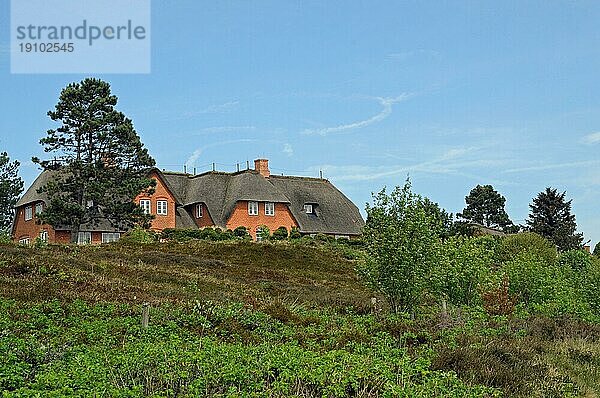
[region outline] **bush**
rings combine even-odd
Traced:
[[[558,259],[558,264],[563,267],[567,267],[575,271],[581,271],[587,269],[591,265],[592,261],[592,256],[584,250],[576,250],[571,250],[561,253]]]
[[[233,234],[236,238],[241,239],[248,240],[246,239],[251,239],[251,235],[249,234],[248,229],[244,226],[238,226],[233,230]]]
[[[256,233],[259,240],[264,240],[262,241],[269,240],[271,235],[270,233],[270,229],[265,225],[260,225],[262,226],[257,227]]]
[[[121,238],[120,241],[126,243],[131,243],[146,244],[153,243],[157,241],[157,235],[152,231],[147,230],[140,227],[136,227],[130,231]]]
[[[479,290],[486,290],[492,279],[492,266],[494,259],[494,238],[489,236],[473,238],[459,236],[447,238],[442,247],[441,260],[434,269],[434,277],[437,293],[451,302],[458,305],[471,305],[480,299]]]
[[[274,240],[283,240],[287,239],[288,235],[288,231],[286,227],[284,226],[280,226],[279,228],[274,231],[271,238]]]
[[[12,242],[10,234],[6,231],[0,231],[0,244],[7,244]]]
[[[556,247],[554,244],[536,233],[526,232],[507,236],[502,238],[499,248],[498,247],[499,258],[502,262],[507,262],[520,257],[522,253],[529,253],[541,260],[547,265],[555,264],[558,254]]]
[[[291,239],[298,239],[302,238],[302,236],[297,227],[292,227],[290,232],[289,237]]]
[[[385,296],[393,312],[412,310],[420,301],[422,293],[430,284],[429,278],[432,270],[439,258],[439,231],[441,227],[438,220],[428,214],[422,205],[422,198],[412,192],[408,179],[403,188],[398,187],[388,196],[384,190],[374,196],[374,205],[367,205],[367,220],[363,236],[368,257],[358,271],[368,285]]]

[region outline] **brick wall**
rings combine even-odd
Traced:
[[[259,201],[259,214],[255,216],[248,214],[248,201],[238,202],[227,223],[227,228],[232,230],[239,226],[244,226],[248,228],[253,239],[256,239],[256,228],[262,225],[266,225],[272,232],[281,226],[286,227],[290,231],[292,226],[296,227],[298,225],[290,211],[287,204],[281,203],[275,203],[275,211],[274,216],[269,216],[265,215],[265,204]]]
[[[38,201],[20,207],[16,209],[17,214],[17,218],[14,231],[13,232],[13,239],[16,243],[21,239],[28,237],[31,243],[34,243],[36,238],[40,236],[40,232],[44,230],[48,231],[48,242],[55,242],[55,231],[50,225],[44,224],[39,224],[39,220],[35,213],[36,204],[42,203],[44,202]],[[32,209],[32,220],[25,220],[25,208],[30,206]]]
[[[155,192],[151,197],[144,195],[138,195],[135,199],[135,203],[139,204],[141,199],[146,199],[151,201],[151,214],[155,216],[154,220],[152,220],[151,227],[152,230],[161,231],[167,228],[175,228],[175,212],[176,206],[174,197],[167,188],[162,180],[158,176],[156,172],[153,172],[149,177],[157,181]],[[167,215],[156,215],[157,207],[157,200],[167,200]]]
[[[195,205],[190,209],[195,222],[198,227],[201,228],[205,227],[214,226],[214,223],[211,216],[210,215],[206,206],[204,203],[200,203],[197,205],[202,206],[202,217],[197,217],[197,214],[196,205]]]

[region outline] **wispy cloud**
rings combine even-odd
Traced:
[[[202,115],[213,114],[219,114],[226,113],[231,111],[241,103],[236,100],[220,104],[212,105],[200,109],[184,111],[180,111],[174,112],[164,116],[162,120],[168,121],[173,120],[180,120],[191,119],[198,116]],[[159,111],[160,113],[165,112],[163,110]]]
[[[292,145],[288,143],[285,143],[282,152],[285,154],[290,157],[293,156],[294,153]]]
[[[198,148],[190,155],[185,163],[186,167],[191,168],[196,165],[198,160],[203,153],[208,149],[220,146],[246,142],[256,142],[256,139],[239,139],[235,140],[231,140],[218,142],[206,145],[202,147]]]
[[[563,163],[551,164],[542,164],[533,166],[529,166],[504,170],[504,173],[516,173],[520,172],[543,171],[575,168],[596,165],[600,165],[600,160],[589,160],[587,161],[567,162]]]
[[[346,124],[342,124],[337,126],[314,129],[307,129],[301,132],[302,134],[309,135],[319,135],[324,136],[329,134],[336,133],[362,128],[381,121],[385,119],[392,114],[393,105],[409,98],[411,94],[406,93],[397,97],[391,98],[386,98],[380,97],[374,98],[382,105],[382,110],[377,114],[372,117],[367,119]]]
[[[582,142],[586,144],[596,144],[600,143],[600,132],[594,132],[583,137]]]
[[[200,129],[196,134],[197,135],[199,134],[218,133],[234,132],[241,131],[251,131],[256,130],[256,126],[217,126],[213,127],[209,127]]]

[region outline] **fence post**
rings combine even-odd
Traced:
[[[149,319],[149,304],[150,303],[146,302],[144,304],[143,302],[142,315],[142,328],[146,329],[148,327]]]

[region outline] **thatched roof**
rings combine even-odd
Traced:
[[[204,203],[215,225],[224,228],[238,201],[251,201],[284,203],[288,205],[292,214],[297,221],[301,232],[306,233],[323,233],[345,235],[359,235],[364,224],[363,220],[358,209],[347,197],[328,181],[324,179],[273,175],[265,177],[252,169],[234,173],[210,172],[195,176],[164,172],[160,174],[177,192],[181,199],[180,205],[190,217],[194,204]],[[303,207],[306,203],[315,204],[315,214],[306,214]]]

